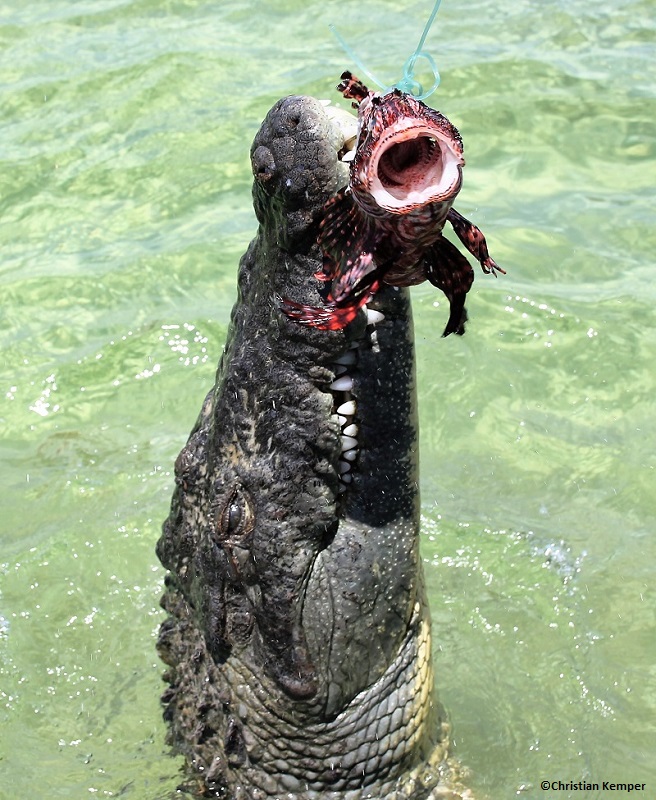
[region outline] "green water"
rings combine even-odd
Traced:
[[[256,228],[251,208],[248,147],[266,111],[279,96],[298,92],[333,98],[336,78],[349,63],[326,30],[333,21],[373,71],[393,82],[419,37],[431,3],[278,0],[258,7],[239,2],[126,0],[4,0],[0,12],[0,471],[0,799],[121,797],[149,800],[169,798],[179,781],[180,762],[167,755],[158,700],[162,667],[154,652],[162,574],[152,550],[172,491],[171,467],[213,378],[234,297],[237,260]],[[655,348],[656,22],[652,0],[445,1],[427,43],[442,72],[442,87],[430,100],[462,130],[468,163],[458,209],[483,227],[494,256],[509,272],[498,280],[478,274],[469,304],[471,323],[464,339],[439,340],[446,317],[444,302],[428,284],[414,290],[420,392],[425,559],[433,613],[437,684],[454,723],[455,752],[471,770],[470,784],[481,798],[625,797],[625,792],[541,791],[541,780],[646,782],[640,797],[656,797],[656,564]]]

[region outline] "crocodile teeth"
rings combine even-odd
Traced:
[[[354,350],[348,350],[333,362],[338,365],[345,365],[347,366],[355,364],[357,360],[356,354]]]
[[[374,325],[380,322],[385,319],[385,315],[378,311],[371,309],[367,309],[367,325]]]
[[[330,384],[329,388],[331,391],[342,392],[348,392],[352,391],[353,387],[353,379],[349,376],[345,375],[338,378]]]
[[[331,417],[339,423],[341,430],[340,440],[341,452],[337,466],[339,477],[339,492],[343,493],[353,479],[352,470],[359,453],[358,441],[357,437],[358,429],[355,419],[357,404],[351,393],[354,386],[353,379],[349,373],[351,367],[358,363],[358,355],[356,351],[359,346],[359,342],[355,342],[350,345],[348,350],[343,353],[331,365],[335,378],[329,387],[334,394],[336,406]],[[374,324],[384,317],[378,312],[369,312],[368,323]]]
[[[342,435],[341,440],[341,447],[342,451],[350,450],[356,447],[358,442],[354,437]]]

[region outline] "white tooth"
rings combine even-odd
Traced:
[[[367,309],[367,325],[374,325],[380,322],[385,319],[385,315],[380,312],[371,309]]]
[[[343,461],[340,460],[338,467],[338,468],[340,475],[342,475],[350,471],[351,467],[350,463]]]
[[[344,162],[350,162],[354,160],[356,152],[355,150],[349,150],[342,156],[341,161]]]
[[[346,486],[344,482],[343,481],[344,475],[340,476],[340,482],[338,486],[338,493],[341,494],[345,492],[346,490]]]
[[[352,437],[356,437],[358,432],[358,426],[354,424],[351,424],[344,428],[342,432],[345,436]]]
[[[329,388],[333,391],[345,392],[353,390],[353,381],[351,377],[345,375],[338,378],[330,384]]]
[[[335,415],[334,415],[339,423],[340,427],[346,424],[347,420],[348,419],[344,416],[339,414]]]
[[[353,350],[349,350],[337,359],[336,358],[335,364],[340,365],[351,365],[356,363],[357,358],[355,353]]]
[[[350,450],[356,447],[358,443],[356,439],[352,437],[346,436],[341,436],[341,448],[342,452]]]
[[[353,416],[356,412],[356,404],[354,400],[349,400],[340,405],[336,410],[337,415],[349,416]]]
[[[351,484],[353,475],[349,472],[345,473],[340,476],[341,481],[346,484]]]
[[[333,372],[334,370],[336,376],[338,376],[343,374],[348,371],[347,370],[347,365],[335,364],[333,366]]]
[[[349,350],[355,350],[359,349],[360,345],[360,343],[356,341],[356,342],[351,343]]]
[[[357,458],[358,452],[355,448],[344,452],[341,454],[341,458],[348,462],[353,462]]]

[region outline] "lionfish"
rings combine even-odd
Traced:
[[[284,297],[281,310],[297,322],[324,330],[338,330],[350,323],[383,283],[395,286],[413,286],[427,280],[444,293],[450,304],[450,313],[443,335],[463,334],[466,320],[465,299],[474,279],[473,268],[457,248],[441,234],[447,220],[467,250],[478,260],[484,273],[505,273],[489,255],[482,231],[451,207],[462,184],[463,146],[459,132],[446,117],[397,87],[383,94],[371,91],[347,70],[336,88],[358,108],[358,135],[347,184],[327,202],[318,240],[324,254],[323,267],[314,276],[326,284],[323,306],[308,306]]]

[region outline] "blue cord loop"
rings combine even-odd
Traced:
[[[433,57],[427,52],[422,49],[440,6],[442,0],[436,0],[431,14],[426,24],[416,49],[403,65],[403,76],[401,80],[391,86],[387,86],[381,82],[369,71],[332,24],[329,28],[341,46],[361,72],[377,85],[386,93],[396,88],[403,92],[411,95],[419,100],[423,100],[430,96],[438,87],[440,83],[440,75]],[[415,77],[415,64],[420,59],[424,59],[432,72],[434,80],[430,88],[425,92],[422,85]]]

